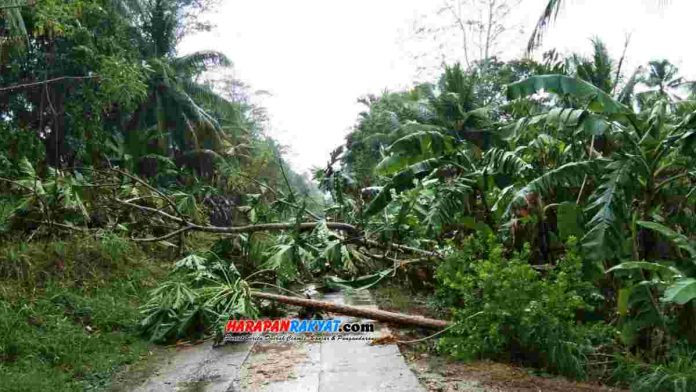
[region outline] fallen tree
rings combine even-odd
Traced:
[[[332,313],[336,313],[349,316],[358,317],[389,323],[404,325],[409,325],[432,329],[439,329],[448,327],[451,323],[448,321],[428,318],[420,316],[409,315],[381,310],[368,308],[344,305],[326,301],[317,300],[279,295],[256,291],[252,291],[251,296],[257,298],[280,302],[285,304],[318,309]]]
[[[163,235],[157,237],[131,238],[135,242],[159,242],[194,231],[218,234],[232,234],[251,233],[265,231],[278,231],[293,230],[306,231],[313,230],[322,218],[314,213],[308,212],[316,221],[299,222],[259,223],[250,225],[234,226],[223,226],[201,225],[191,222],[189,218],[180,212],[175,201],[168,195],[137,176],[116,168],[111,168],[110,171],[126,177],[150,190],[157,197],[165,201],[166,205],[172,210],[174,214],[168,213],[161,209],[135,203],[131,200],[113,199],[118,203],[124,206],[157,215],[179,226]],[[386,244],[366,237],[365,233],[360,228],[348,223],[327,221],[323,223],[330,229],[340,231],[349,235],[341,240],[346,243],[360,244],[366,247],[371,247],[408,253],[430,258],[443,259],[443,255],[437,252],[425,250],[395,243]],[[276,193],[271,187],[263,186]],[[299,206],[289,203],[295,207],[300,208]]]

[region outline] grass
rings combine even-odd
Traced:
[[[133,363],[149,352],[149,344],[138,335],[139,306],[144,302],[147,293],[166,272],[166,265],[146,258],[142,252],[117,236],[98,239],[84,237],[62,242],[40,242],[27,245],[8,245],[0,248],[0,381],[3,391],[34,391],[39,390],[66,391],[101,390],[109,386],[112,375],[124,365]]]
[[[632,391],[641,392],[663,391],[668,392],[688,392],[696,390],[696,347],[678,343],[661,363],[646,364],[636,357],[629,355],[619,358],[618,363],[613,375],[614,381],[624,384],[629,385]]]

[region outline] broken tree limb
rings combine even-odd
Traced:
[[[264,231],[277,231],[297,229],[301,231],[312,230],[317,226],[317,222],[303,222],[301,223],[269,223],[239,226],[217,227],[219,226],[208,226],[192,224],[187,225],[179,229],[159,237],[143,238],[131,238],[137,242],[155,242],[164,240],[170,238],[183,232],[192,231],[196,231],[221,234],[233,234],[250,233]],[[354,226],[346,223],[334,222],[326,222],[326,226],[330,229],[356,232],[359,230]]]
[[[168,204],[183,223],[188,223],[186,216],[180,212],[175,202],[167,195],[155,187],[151,185],[144,180],[136,176],[122,170],[115,168],[111,168],[111,170],[117,173],[127,177],[132,180],[142,185],[159,196],[168,203]]]
[[[158,237],[130,238],[137,242],[156,242],[161,241],[184,234],[190,231],[196,231],[219,234],[232,234],[251,233],[263,231],[279,231],[296,229],[302,231],[313,230],[320,221],[318,214],[305,210],[311,217],[317,219],[317,221],[295,223],[269,223],[239,226],[232,226],[224,227],[205,225],[199,225],[192,222],[183,214],[178,209],[174,200],[163,192],[137,176],[116,168],[111,168],[111,171],[126,177],[142,185],[164,200],[173,211],[176,216],[159,209],[132,202],[139,199],[121,200],[116,197],[115,201],[125,206],[149,213],[156,214],[178,224],[178,228],[168,233]],[[325,221],[327,228],[334,230],[346,232],[351,234],[346,240],[339,236],[343,241],[382,249],[393,249],[405,253],[412,253],[423,257],[443,259],[443,255],[435,251],[429,251],[394,243],[387,244],[365,237],[365,233],[357,227],[347,223]],[[302,208],[294,203],[283,201],[284,203],[297,208]],[[266,186],[275,193],[276,191]]]
[[[166,218],[179,223],[185,223],[182,219],[171,215],[161,210],[154,208],[137,204],[122,200],[116,198],[115,201],[122,204],[139,210],[156,214],[160,215]]]
[[[403,252],[412,253],[427,257],[431,257],[441,259],[445,258],[439,253],[437,252],[423,250],[421,249],[399,244],[394,243],[390,244],[383,244],[375,240],[365,239],[362,241],[366,244],[379,248],[387,249],[391,248],[399,250]]]
[[[185,232],[192,231],[196,231],[221,234],[232,234],[251,233],[265,231],[280,231],[297,229],[301,231],[313,230],[319,222],[303,222],[301,223],[269,223],[239,226],[234,226],[222,227],[205,225],[189,224],[162,236],[158,237],[138,238],[132,238],[133,241],[140,242],[156,242],[168,239]],[[432,258],[442,259],[444,258],[439,252],[428,251],[404,245],[396,244],[383,244],[375,240],[367,239],[361,237],[354,240],[345,240],[348,242],[363,244],[382,249],[394,249],[402,252],[411,253]],[[328,229],[357,233],[361,232],[358,228],[348,223],[336,222],[326,222],[326,225]],[[157,213],[163,216],[167,217],[176,222],[181,222],[178,218],[166,215],[160,211],[148,207],[146,211]],[[142,206],[134,205],[120,201],[118,201],[125,205],[145,210]]]
[[[332,302],[302,298],[284,296],[257,291],[252,291],[251,296],[253,297],[275,301],[291,305],[320,309],[327,312],[336,313],[356,317],[360,317],[373,320],[396,324],[416,326],[433,329],[438,329],[445,328],[451,325],[450,321],[441,320],[386,311],[338,304]]]

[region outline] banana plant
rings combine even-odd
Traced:
[[[654,272],[659,276],[660,280],[654,281],[642,280],[636,285],[652,285],[657,283],[663,293],[662,302],[680,305],[684,305],[696,299],[696,243],[683,234],[677,232],[666,226],[656,222],[646,221],[637,221],[635,224],[658,233],[673,243],[679,253],[684,252],[683,259],[672,262],[655,260],[651,261],[631,261],[622,263],[609,269],[607,273],[614,272],[640,270]]]
[[[587,161],[585,173],[596,186],[590,197],[586,210],[590,215],[582,242],[588,258],[596,260],[614,259],[624,255],[633,247],[634,253],[645,253],[638,242],[637,234],[633,236],[632,243],[626,243],[624,233],[634,216],[644,219],[659,210],[671,187],[682,187],[689,183],[688,177],[693,176],[693,158],[683,155],[684,149],[692,149],[694,137],[694,113],[681,117],[676,117],[668,102],[659,100],[649,112],[635,112],[619,102],[603,91],[584,81],[561,75],[535,76],[509,86],[508,95],[512,99],[530,96],[542,92],[571,97],[579,104],[583,104],[593,116],[577,114],[566,118],[577,118],[577,130],[586,130],[586,121],[598,122],[597,117],[608,126],[602,125],[604,140],[603,152],[597,152],[592,142],[586,156],[590,158],[597,157],[592,165]],[[537,187],[540,196],[548,196],[553,187]],[[554,173],[548,172],[534,182],[541,185],[543,176],[550,180]],[[568,165],[582,166],[577,162]],[[581,194],[576,201],[581,201]]]

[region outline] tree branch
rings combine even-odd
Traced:
[[[302,231],[311,230],[317,226],[318,222],[304,222],[299,224],[291,223],[271,223],[240,226],[219,227],[213,226],[190,224],[160,237],[142,238],[133,238],[132,240],[139,242],[155,242],[170,238],[181,233],[189,231],[196,231],[220,234],[233,234],[250,233],[262,231],[279,231],[297,229]],[[346,223],[334,222],[326,222],[327,227],[331,229],[344,231],[355,232],[360,231],[354,226]]]
[[[384,249],[396,249],[406,253],[412,253],[428,257],[436,258],[440,259],[444,259],[444,256],[437,252],[432,251],[428,251],[404,245],[392,243],[393,244],[383,244],[375,240],[367,239],[363,239],[362,241],[358,240],[352,242],[362,242],[371,246]]]
[[[180,223],[188,223],[186,218],[178,209],[176,205],[172,199],[162,192],[156,188],[152,186],[145,181],[131,174],[116,168],[111,168],[111,170],[122,175],[127,177],[139,183],[157,194],[165,200],[179,217],[180,219]]]
[[[98,78],[98,75],[93,75],[91,76],[63,76],[41,81],[29,83],[13,85],[12,86],[0,87],[0,91],[8,91],[32,87],[40,85],[44,85],[64,80],[82,80],[87,79]]]
[[[165,212],[151,207],[143,206],[138,204],[132,203],[118,199],[114,199],[118,202],[124,205],[144,211],[153,213],[158,214],[166,218],[182,224],[187,222],[177,217],[171,215]]]

